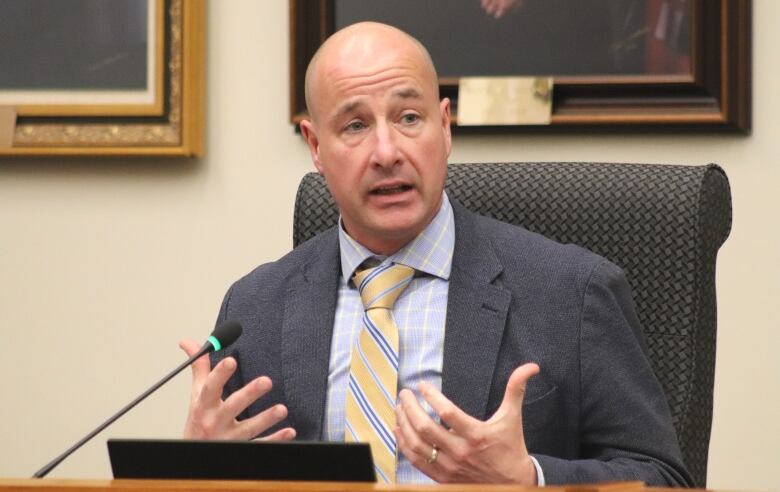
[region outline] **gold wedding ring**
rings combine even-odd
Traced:
[[[436,445],[433,445],[430,457],[425,461],[429,464],[434,464],[438,458],[438,449]]]

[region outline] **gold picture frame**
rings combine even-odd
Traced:
[[[204,148],[205,38],[205,0],[156,0],[150,9],[156,20],[153,24],[151,46],[155,53],[153,73],[155,77],[150,86],[154,101],[142,104],[20,104],[16,105],[5,103],[17,114],[10,147],[0,147],[0,156],[85,156],[89,155],[144,156],[202,156]]]

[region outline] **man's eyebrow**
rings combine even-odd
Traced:
[[[334,119],[337,119],[345,115],[353,112],[365,105],[364,101],[359,99],[351,101],[345,103],[334,112]],[[422,93],[413,87],[411,87],[394,90],[391,94],[392,98],[407,99],[422,99]]]
[[[338,118],[346,114],[353,112],[359,108],[364,105],[364,102],[360,100],[354,100],[356,101],[351,101],[344,104],[340,107],[338,109],[334,114],[334,118]]]

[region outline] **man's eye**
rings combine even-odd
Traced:
[[[345,131],[350,132],[358,132],[364,129],[366,127],[365,126],[362,122],[358,121],[352,121],[354,122],[350,122],[345,128]]]
[[[408,113],[401,116],[402,123],[409,125],[418,122],[420,119],[419,115],[412,113]]]

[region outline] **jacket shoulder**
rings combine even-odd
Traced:
[[[284,287],[292,276],[303,274],[306,266],[321,259],[322,253],[338,248],[338,242],[337,229],[333,227],[303,243],[282,257],[275,261],[260,265],[233,283],[228,292],[225,299],[225,307],[234,301],[248,297],[257,301],[283,295],[285,291]]]

